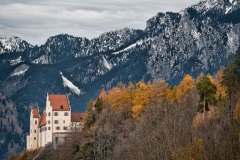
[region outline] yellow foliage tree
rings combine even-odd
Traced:
[[[173,151],[172,158],[174,160],[207,160],[207,154],[204,148],[204,141],[201,139],[194,139],[192,143],[185,147],[181,147],[174,152]]]
[[[223,72],[223,68],[222,68],[217,72],[216,79],[216,85],[217,87],[216,98],[222,100],[220,99],[225,99],[227,97],[226,90],[221,83],[222,82]]]
[[[167,100],[170,102],[177,102],[177,94],[176,96],[178,88],[179,87],[175,86],[170,90],[169,89],[169,93],[167,95]]]
[[[187,74],[180,83],[179,86],[176,87],[176,98],[177,102],[181,103],[186,102],[190,102],[194,96],[196,89],[195,83],[193,78],[189,75]]]
[[[136,91],[134,99],[134,104],[137,105],[146,106],[150,101],[150,95],[151,89],[150,84],[147,84],[147,85],[143,82],[138,82],[136,85]]]
[[[106,102],[108,102],[108,104],[112,107],[116,109],[122,109],[129,106],[129,107],[131,106],[131,102],[127,87],[124,84],[120,83],[119,82],[118,86],[109,91],[107,96],[106,98]]]
[[[207,76],[210,80],[211,83],[214,84],[215,84],[215,82],[213,78],[209,73]]]
[[[143,82],[139,82],[136,84],[136,88],[134,96],[132,112],[133,112],[132,114],[134,115],[131,115],[135,118],[139,117],[142,114],[140,114],[144,108],[150,101],[150,91],[151,93],[150,88],[151,90],[150,84],[147,84],[147,85]]]
[[[167,84],[164,80],[161,80],[158,84],[157,90],[158,88],[157,98],[158,96],[158,101],[159,105],[163,105],[162,104],[164,105],[169,102],[168,97],[169,99],[169,95],[171,91],[168,86],[168,82]]]
[[[236,105],[235,114],[235,119],[239,121],[240,119],[240,99],[239,99]]]
[[[132,116],[135,120],[136,119],[140,118],[143,110],[143,106],[141,105],[135,105],[134,107],[133,105],[132,112]]]

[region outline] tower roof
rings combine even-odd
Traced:
[[[33,116],[33,118],[39,118],[38,108],[37,110],[37,108],[33,108],[32,110]]]
[[[70,106],[69,104],[67,95],[48,95],[49,97],[50,105],[52,106],[52,110],[55,111],[68,111],[70,110]]]
[[[98,97],[100,99],[101,99],[105,98],[107,94],[106,93],[104,89],[104,87],[99,94]]]
[[[93,103],[93,105],[95,105],[98,99],[104,99],[107,95],[104,89],[104,87],[100,92],[97,98],[96,99]]]
[[[46,112],[44,112],[40,120],[39,126],[37,127],[41,128],[41,127],[46,125]]]

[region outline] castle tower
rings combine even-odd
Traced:
[[[34,149],[38,148],[38,133],[39,117],[39,110],[37,108],[33,108],[31,111],[30,116],[30,132],[29,141],[29,145],[28,145],[30,149],[34,150]]]
[[[64,133],[68,132],[68,129],[71,123],[71,109],[67,95],[47,95],[46,110],[46,141],[47,143],[52,142],[54,138],[53,135],[54,134]],[[57,142],[59,141],[57,140],[56,140]]]

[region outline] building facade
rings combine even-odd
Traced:
[[[30,148],[34,149],[38,148],[38,133],[39,117],[39,112],[37,108],[35,108],[31,110],[30,117],[30,133],[27,137],[27,149],[32,149]]]
[[[27,137],[26,142],[27,140],[27,150],[31,150],[35,149],[39,147],[43,147],[48,144],[52,144],[54,149],[55,148],[65,140],[66,140],[67,135],[73,130],[70,130],[71,126],[76,124],[82,124],[84,115],[80,113],[71,113],[71,108],[68,97],[67,95],[47,95],[46,100],[46,107],[41,117],[39,115],[39,109],[35,108],[31,110],[30,119],[30,133]],[[73,114],[74,118],[71,118]],[[79,125],[82,126],[84,125]]]

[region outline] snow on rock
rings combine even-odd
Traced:
[[[11,77],[16,76],[25,75],[26,71],[28,71],[29,67],[28,65],[24,64],[21,65],[15,69],[11,75]]]
[[[127,47],[122,50],[115,52],[111,53],[115,55],[116,55],[120,53],[128,51],[134,48],[138,45],[142,45],[143,41],[141,40],[139,41],[138,41],[135,43]]]
[[[111,70],[112,67],[110,63],[108,63],[108,62],[103,55],[102,59],[103,57],[103,63],[104,67],[105,67],[109,70]]]
[[[22,63],[22,57],[21,56],[15,59],[11,60],[10,61],[10,65],[12,65],[12,66],[20,63],[21,61]]]
[[[32,63],[37,64],[49,64],[49,59],[46,55],[42,55],[42,56],[38,58],[33,61],[32,62]]]
[[[226,8],[225,14],[229,13],[229,12],[232,8],[232,6],[229,6],[231,7]]]
[[[70,81],[65,77],[61,74],[63,73],[59,73],[62,75],[63,82],[63,86],[66,87],[68,87],[71,91],[78,95],[82,94],[81,93],[80,89],[76,86]]]
[[[33,46],[26,42],[27,41],[22,40],[18,37],[10,36],[6,36],[4,37],[0,37],[0,54],[13,52],[16,51],[23,51],[28,48],[32,48]]]

